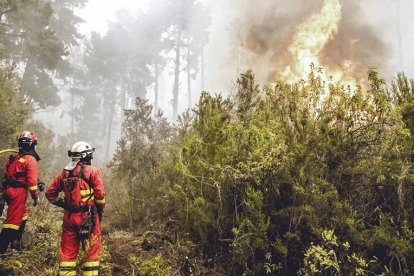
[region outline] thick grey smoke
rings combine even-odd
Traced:
[[[279,0],[262,0],[258,1],[244,0],[234,0],[222,5],[221,8],[230,11],[226,16],[232,22],[228,30],[231,46],[229,53],[229,61],[227,65],[237,69],[241,72],[249,68],[253,69],[258,79],[262,82],[270,82],[275,80],[276,71],[283,69],[290,54],[288,49],[292,42],[296,29],[312,15],[319,12],[324,4],[324,0],[297,0],[293,1]],[[389,0],[368,1],[354,0],[341,0],[342,10],[342,16],[337,35],[326,45],[321,62],[330,68],[335,68],[345,60],[350,60],[354,66],[355,79],[365,78],[368,67],[377,67],[381,72],[390,73],[387,69],[391,56],[391,42],[384,37],[384,31],[388,28],[382,28],[382,24],[388,24],[374,19],[381,15],[383,19],[388,19],[389,23],[393,23],[394,3]]]
[[[390,60],[391,50],[384,40],[381,32],[369,23],[369,19],[363,15],[363,11],[360,5],[360,1],[356,0],[348,1],[342,1],[342,19],[337,34],[333,40],[326,45],[326,53],[323,62],[332,68],[344,60],[350,60],[355,66],[355,79],[361,79],[365,77],[368,67],[375,67],[384,72]]]
[[[273,1],[269,0],[261,1],[255,1],[254,6],[250,0],[233,1],[238,3],[239,13],[234,22],[232,36],[233,53],[238,53],[239,55],[236,59],[239,67],[243,69],[252,68],[260,80],[265,81],[274,81],[275,70],[281,70],[280,66],[288,53],[288,48],[292,41],[297,27],[312,14],[318,11],[321,5],[322,0],[312,1]]]

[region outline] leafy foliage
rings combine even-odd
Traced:
[[[249,71],[239,77],[234,95],[228,98],[203,93],[194,111],[183,114],[177,127],[172,126],[160,113],[154,115],[151,106],[146,100],[136,99],[134,109],[126,110],[117,151],[111,164],[112,178],[106,185],[108,196],[108,228],[127,228],[138,233],[148,229],[139,241],[142,250],[152,251],[155,246],[169,248],[174,254],[175,262],[183,262],[180,268],[173,266],[168,256],[157,252],[142,260],[133,252],[128,253],[126,263],[129,267],[117,270],[152,275],[167,274],[173,271],[222,274],[251,275],[282,274],[286,275],[341,274],[363,275],[368,274],[412,274],[413,252],[412,211],[412,145],[413,141],[412,84],[404,75],[399,75],[389,89],[374,69],[368,71],[369,87],[353,89],[322,81],[317,70],[310,73],[309,80],[291,84],[280,82],[261,89],[255,82],[253,73]],[[56,252],[58,235],[55,219],[47,217],[51,210],[44,210],[31,225],[27,238],[32,241],[27,252],[17,258],[13,255],[1,261],[1,269],[10,274],[30,274],[32,269],[38,274],[50,275],[55,271],[57,262]],[[1,72],[0,104],[4,110],[3,147],[13,146],[15,132],[24,126],[32,129],[42,137],[39,148],[45,155],[45,164],[51,165],[53,133],[37,121],[30,121],[30,106],[22,108],[12,67]],[[106,262],[112,258],[111,246],[105,248],[104,273],[111,273],[112,265]],[[39,253],[49,268],[33,266],[34,252]],[[55,237],[54,242],[46,242],[46,237]],[[38,237],[31,233],[46,233]],[[42,175],[50,177],[43,168]]]
[[[16,138],[17,134],[24,122],[29,117],[30,109],[28,106],[22,104],[22,100],[17,92],[18,79],[15,73],[15,66],[12,65],[4,69],[0,70],[0,138],[1,136],[0,145],[0,149],[11,148],[16,147]]]
[[[1,25],[0,34],[1,58],[11,60],[20,66],[22,73],[22,80],[21,84],[22,90],[27,99],[38,103],[42,106],[47,105],[56,105],[60,102],[57,93],[57,88],[52,78],[52,73],[59,72],[63,72],[63,69],[68,67],[64,60],[69,46],[75,44],[79,36],[76,26],[81,20],[73,14],[74,8],[82,5],[86,0],[72,1],[54,1],[32,0],[27,1],[17,0],[3,1],[0,5],[0,12],[2,16],[0,20]]]
[[[168,151],[168,144],[173,134],[173,130],[169,123],[160,113],[156,117],[151,116],[152,108],[147,101],[137,98],[135,104],[136,110],[125,110],[125,121],[123,124],[123,137],[118,143],[118,148],[111,166],[113,166],[114,176],[116,187],[108,186],[108,193],[109,197],[125,199],[117,206],[117,210],[113,210],[118,216],[117,222],[128,223],[130,228],[136,227],[138,223],[142,223],[150,217],[155,216],[152,212],[156,210],[158,201],[148,200],[148,197],[155,198],[157,195],[159,184],[164,182],[160,169],[160,165]],[[129,217],[125,216],[125,210],[128,210]],[[161,208],[155,213],[160,214]]]
[[[30,207],[30,221],[26,229],[26,232],[23,238],[24,251],[20,254],[11,251],[0,260],[0,274],[5,275],[54,275],[59,263],[57,253],[59,245],[60,224],[56,218],[56,213],[46,215],[46,210],[45,206],[39,206],[35,209]]]
[[[146,141],[151,141],[147,125],[152,120],[125,120],[131,125],[120,142],[115,173],[119,177],[129,175],[127,179],[140,179],[139,183],[131,180],[128,194],[139,188],[142,202],[157,202],[156,206],[148,204],[137,210],[138,214],[151,213],[150,221],[175,222],[170,230],[198,244],[206,259],[213,259],[228,273],[252,275],[279,273],[283,274],[341,273],[361,274],[368,273],[413,273],[409,265],[414,248],[411,244],[409,204],[413,192],[405,193],[413,179],[410,161],[412,141],[408,118],[401,109],[411,98],[411,91],[402,85],[392,93],[373,68],[368,71],[369,87],[352,89],[339,84],[322,82],[318,69],[313,69],[308,80],[293,84],[278,82],[272,87],[259,88],[251,71],[240,76],[235,96],[227,99],[203,93],[193,114],[184,114],[174,140],[164,140],[168,153],[157,159],[152,168],[141,164],[132,171],[130,154],[138,161],[149,144],[132,142],[145,133]],[[158,177],[156,193],[141,187],[154,183],[152,178],[148,178],[155,170]],[[147,151],[146,160],[152,158],[151,153]]]

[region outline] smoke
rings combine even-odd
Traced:
[[[259,1],[241,0],[234,0],[222,5],[222,9],[232,10],[231,14],[225,15],[232,24],[228,30],[230,42],[229,61],[226,61],[227,65],[237,69],[240,73],[251,68],[255,73],[258,80],[265,83],[272,82],[280,75],[280,71],[293,62],[292,55],[289,51],[289,47],[292,43],[298,27],[310,17],[320,12],[325,0],[298,0],[294,1],[276,0],[263,0]],[[332,39],[325,46],[320,57],[323,65],[336,70],[345,63],[352,62],[352,77],[358,80],[365,78],[368,67],[377,67],[381,71],[385,71],[391,57],[390,43],[385,43],[379,22],[373,21],[368,10],[374,13],[377,9],[389,14],[390,4],[382,0],[370,3],[375,7],[368,6],[366,2],[358,0],[341,0],[341,20],[338,27],[338,31]],[[224,72],[220,75],[230,75]]]
[[[276,71],[281,68],[288,53],[288,48],[291,44],[297,27],[308,17],[320,8],[321,0],[313,1],[258,1],[253,5],[247,0],[238,1],[239,14],[233,26],[234,29],[232,43],[234,53],[238,53],[237,61],[237,65],[241,70],[245,70],[249,68],[253,69],[259,80],[266,81],[273,81]]]
[[[342,1],[342,20],[338,29],[338,32],[334,39],[327,44],[325,50],[325,54],[323,58],[324,64],[330,67],[336,66],[347,60],[352,61],[354,68],[354,78],[359,79],[363,79],[366,75],[367,67],[374,67],[384,71],[391,56],[391,48],[383,41],[381,33],[372,26],[364,16],[359,1]]]

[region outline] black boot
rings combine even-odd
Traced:
[[[4,254],[7,250],[11,242],[16,239],[16,238],[18,231],[14,229],[7,228],[3,228],[0,234],[0,254]]]
[[[12,249],[15,249],[16,251],[21,252],[22,250],[21,240],[19,240],[15,239],[17,240],[13,240],[10,245],[11,250]]]
[[[10,248],[14,249],[19,252],[23,251],[22,250],[22,238],[26,224],[26,220],[23,220],[16,235],[15,239],[11,241],[11,243]]]

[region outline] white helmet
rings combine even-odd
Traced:
[[[87,158],[92,159],[93,157],[93,153],[95,149],[88,143],[83,141],[79,141],[75,143],[68,152],[68,156],[72,158],[79,159]]]

